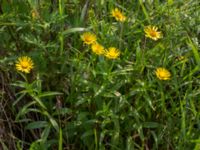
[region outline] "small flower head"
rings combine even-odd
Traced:
[[[171,74],[167,69],[160,67],[158,68],[157,68],[155,72],[158,79],[163,80],[169,80],[171,78]]]
[[[184,56],[179,56],[175,58],[177,59],[175,60],[180,61],[187,61],[187,58]]]
[[[115,59],[119,57],[120,55],[120,51],[114,47],[112,47],[108,48],[109,49],[105,52],[105,56],[110,59]]]
[[[116,8],[112,10],[111,13],[114,18],[118,21],[123,22],[126,20],[126,16],[124,16],[122,12],[117,8]]]
[[[22,72],[29,73],[30,73],[31,69],[32,70],[34,66],[34,64],[31,58],[27,56],[21,56],[23,57],[19,57],[15,65],[17,70]]]
[[[101,44],[97,43],[94,43],[94,45],[93,43],[91,47],[93,52],[98,55],[103,55],[105,53],[105,49],[104,48]]]
[[[146,28],[145,26],[144,33],[145,31],[145,36],[152,39],[156,41],[157,40],[161,38],[162,38],[162,33],[158,31],[157,32],[158,28],[155,26],[147,26]]]
[[[34,8],[31,12],[32,19],[34,20],[38,18],[39,18],[39,14],[37,10],[35,9]]]
[[[95,43],[97,39],[95,34],[88,32],[86,32],[82,34],[81,37],[82,41],[86,44],[89,45],[94,43],[94,41]]]

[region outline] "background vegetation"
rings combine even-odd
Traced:
[[[199,41],[200,33],[200,15],[199,0],[0,0],[0,113],[0,149],[7,150],[41,150],[54,149],[76,150],[80,149],[91,150],[155,150],[200,150],[200,77],[199,73],[200,69]],[[90,46],[84,44],[80,37],[83,33],[88,31],[95,34],[99,43],[107,48],[113,46],[119,49],[122,54],[116,59],[108,59],[103,56],[99,56],[92,52]],[[28,74],[22,73],[16,70],[15,63],[19,56],[28,56],[34,61],[34,69]],[[144,27],[150,25],[156,26],[163,34],[163,38],[156,41],[145,37]],[[171,79],[166,81],[159,80],[154,73],[157,67],[164,67],[171,72]],[[115,8],[121,10],[126,17],[126,21],[122,22],[116,21],[110,12]]]

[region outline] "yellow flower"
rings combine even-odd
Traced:
[[[188,59],[184,56],[178,56],[176,59],[176,60],[181,61],[186,61]]]
[[[120,51],[114,47],[112,47],[108,48],[109,49],[105,52],[105,56],[110,59],[115,59],[119,57],[120,53]]]
[[[82,36],[81,34],[81,38],[85,44],[89,45],[94,43],[94,41],[95,43],[97,39],[95,34],[89,32],[85,32],[85,34],[84,32]]]
[[[21,56],[23,57],[19,57],[15,65],[17,70],[22,72],[29,73],[30,73],[31,69],[33,69],[34,65],[34,64],[31,58],[27,56]]]
[[[126,16],[123,15],[121,11],[117,8],[116,8],[112,10],[111,13],[114,18],[118,21],[123,22],[126,20]]]
[[[157,40],[161,38],[162,38],[162,33],[157,31],[159,29],[157,27],[153,26],[147,26],[146,28],[145,26],[144,32],[146,33],[145,36],[152,39],[156,41]]]
[[[171,74],[167,69],[160,67],[158,68],[157,68],[155,72],[158,79],[163,80],[169,80],[171,78]]]
[[[34,8],[31,12],[31,15],[33,20],[39,18],[39,14],[37,10],[35,9]]]
[[[93,52],[97,54],[97,55],[101,55],[105,53],[104,47],[98,43],[96,43],[92,44],[92,48],[91,46]]]

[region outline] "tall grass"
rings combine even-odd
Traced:
[[[19,150],[29,149],[34,150],[62,149],[75,150],[79,149],[92,150],[155,150],[196,150],[200,149],[200,104],[199,100],[200,88],[199,67],[200,63],[199,46],[200,21],[199,17],[200,9],[197,0],[140,0],[136,1],[102,0],[95,1],[67,0],[45,0],[41,1],[29,0],[25,1],[15,0],[0,0],[0,99],[0,149]],[[106,50],[113,46],[120,51],[120,56],[115,59],[110,59],[105,55],[98,55],[92,50],[91,45],[85,44],[81,37],[86,31],[96,35],[98,43],[103,45]],[[34,67],[29,74],[18,71],[15,67],[16,61],[20,56],[28,56],[34,61]],[[150,25],[157,27],[162,34],[162,38],[154,40],[145,36],[145,28]],[[156,74],[156,70],[160,67],[165,68],[170,72],[171,76],[169,80],[160,80]],[[111,13],[117,7],[126,18],[125,22],[116,20]]]

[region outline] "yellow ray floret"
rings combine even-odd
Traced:
[[[161,38],[162,38],[162,33],[158,31],[157,32],[158,28],[155,26],[148,26],[144,28],[145,36],[152,39],[156,41],[157,40]]]
[[[23,57],[19,57],[15,65],[17,70],[22,72],[29,73],[30,73],[31,69],[32,70],[34,66],[34,64],[31,58],[27,56],[21,56]]]
[[[126,16],[124,16],[122,12],[117,8],[116,8],[112,10],[111,13],[114,18],[118,21],[123,22],[126,20]]]
[[[93,43],[91,47],[93,52],[98,55],[103,55],[105,53],[105,49],[104,48],[101,44],[97,43],[94,43],[94,45]]]
[[[94,43],[94,41],[95,43],[97,39],[95,34],[88,32],[86,32],[82,34],[81,37],[82,41],[86,44],[89,45]]]
[[[158,79],[163,80],[169,80],[171,78],[171,74],[167,69],[160,67],[158,68],[157,68],[155,72]]]
[[[115,59],[119,57],[120,55],[120,51],[114,47],[112,47],[108,48],[109,49],[105,52],[105,56],[110,59]]]

